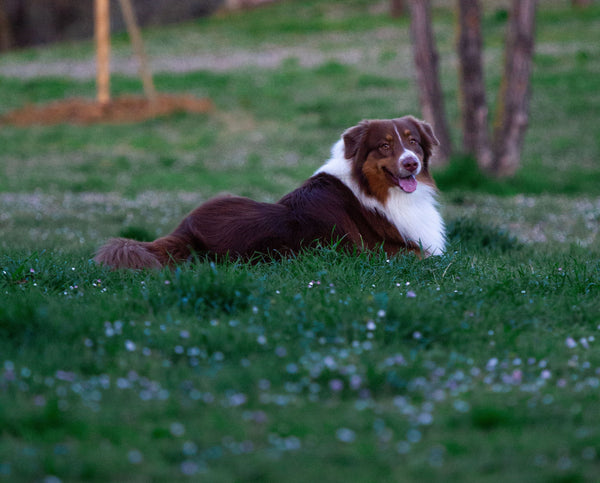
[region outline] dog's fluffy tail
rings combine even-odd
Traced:
[[[115,269],[120,268],[140,269],[147,268],[160,268],[165,265],[157,255],[156,250],[152,250],[154,242],[144,242],[123,238],[115,238],[110,240],[98,250],[94,259],[97,264],[103,264]]]

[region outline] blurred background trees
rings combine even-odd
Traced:
[[[453,147],[451,131],[444,109],[444,99],[438,68],[438,54],[436,49],[430,0],[387,0],[381,3],[389,6],[390,16],[401,17],[409,14],[417,85],[423,118],[432,123],[441,142],[438,159],[443,165],[456,152],[472,156],[484,172],[500,177],[513,175],[519,167],[521,147],[527,129],[534,36],[536,0],[511,0],[511,6],[507,13],[506,37],[502,79],[494,108],[488,106],[483,62],[481,19],[483,0],[455,0],[456,30],[457,70],[461,116],[462,141],[460,147]],[[0,0],[0,50],[51,42],[90,37],[94,29],[94,14],[91,0]],[[171,23],[212,14],[220,9],[246,8],[276,1],[272,0],[131,0],[140,26]],[[113,32],[125,30],[125,22],[119,8],[111,8],[110,26]],[[576,8],[586,8],[593,0],[563,0]],[[115,7],[118,0],[110,0]]]
[[[74,39],[88,38],[92,35],[94,28],[93,2],[89,0],[0,0],[0,50]],[[209,15],[225,4],[226,0],[132,0],[138,21],[142,26],[172,23],[188,19]],[[125,24],[116,0],[111,1],[111,23],[114,32],[125,30]]]
[[[92,0],[0,0],[0,51],[14,48],[89,37],[94,30]],[[133,6],[141,26],[165,24],[209,15],[221,8],[230,9],[247,8],[273,2],[277,0],[132,0]],[[114,31],[125,30],[125,25],[119,12],[111,14],[111,23]],[[115,11],[116,4],[116,0],[111,0],[111,11]]]
[[[474,156],[481,170],[491,175],[501,177],[514,175],[520,165],[520,157],[524,136],[528,125],[530,82],[534,42],[535,16],[537,0],[513,0],[508,14],[502,79],[497,101],[491,138],[490,133],[483,67],[481,19],[481,2],[477,0],[457,0],[458,31],[457,40],[459,90],[463,135],[462,152]],[[447,162],[453,150],[447,121],[438,69],[438,59],[433,30],[430,0],[410,0],[411,28],[417,82],[423,117],[431,123],[443,147],[438,153],[438,158],[441,163]]]

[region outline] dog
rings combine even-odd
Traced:
[[[382,247],[388,255],[413,252],[420,257],[443,254],[446,242],[445,225],[438,209],[436,186],[429,170],[433,150],[439,143],[430,125],[411,116],[387,120],[365,120],[345,131],[338,142],[333,146],[330,159],[301,186],[274,203],[265,203],[238,196],[222,196],[211,199],[191,212],[172,233],[149,243],[122,238],[111,239],[96,253],[95,262],[114,268],[144,269],[170,266],[189,260],[195,255],[221,259],[254,260],[258,258],[285,257],[307,248],[332,244],[347,250],[373,250]]]

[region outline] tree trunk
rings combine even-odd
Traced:
[[[433,35],[429,0],[410,0],[411,24],[411,32],[416,70],[417,81],[423,117],[431,124],[440,143],[436,153],[436,159],[441,164],[446,164],[452,151],[451,140],[446,119],[442,89],[439,78],[438,65],[438,56]]]
[[[476,0],[458,0],[458,13],[459,19],[458,32],[459,75],[462,115],[463,141],[463,148],[467,154],[474,155],[481,169],[488,172],[491,168],[492,160],[492,153],[488,129],[488,109],[486,98],[482,54],[481,13],[480,1]]]
[[[571,0],[572,6],[574,7],[578,7],[582,8],[590,6],[592,4],[592,0]]]
[[[504,71],[498,99],[498,111],[494,126],[494,157],[491,169],[493,174],[500,177],[513,175],[519,167],[522,145],[528,122],[530,84],[534,38],[536,0],[513,0],[507,28],[507,37],[505,51]]]
[[[403,0],[391,0],[390,7],[390,15],[395,18],[401,17],[405,15],[405,1]]]

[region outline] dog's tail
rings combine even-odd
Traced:
[[[99,264],[104,264],[114,269],[123,268],[137,269],[152,268],[161,268],[167,264],[166,260],[160,256],[160,251],[156,245],[159,240],[155,242],[142,242],[130,239],[122,238],[113,238],[100,248],[94,257],[94,261]]]

